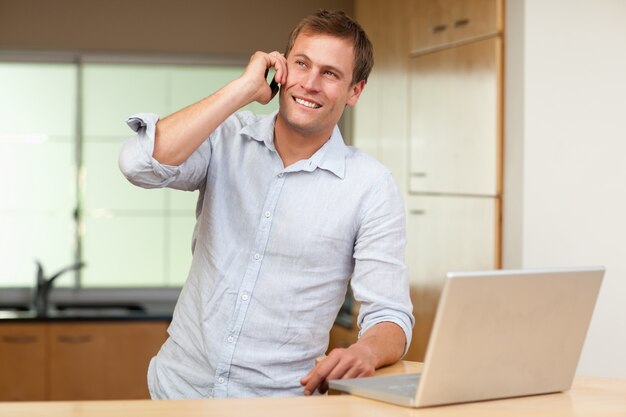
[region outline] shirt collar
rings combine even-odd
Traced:
[[[345,166],[348,149],[344,142],[338,126],[335,126],[329,140],[303,164],[297,163],[291,166],[297,170],[312,171],[316,168],[320,168],[331,172],[341,179],[345,179]],[[275,152],[274,139],[274,127],[278,110],[266,117],[261,117],[255,122],[243,127],[240,133],[259,142],[263,142],[267,148]]]

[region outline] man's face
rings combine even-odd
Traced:
[[[281,86],[279,115],[288,127],[305,135],[324,134],[330,136],[333,128],[340,118],[346,105],[353,107],[356,103],[365,83],[361,81],[353,85],[352,80],[354,65],[354,49],[351,43],[347,40],[328,35],[300,33],[287,57],[288,74],[286,83]]]

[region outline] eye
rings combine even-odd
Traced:
[[[325,75],[335,78],[337,78],[337,74],[332,71],[328,70],[327,69],[324,73]]]
[[[303,62],[305,61],[299,60],[297,60],[295,61],[296,65],[297,65],[301,67],[305,67],[307,65]]]

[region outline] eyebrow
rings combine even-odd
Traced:
[[[329,70],[335,73],[341,77],[344,77],[345,75],[343,71],[336,67],[331,65],[321,65],[322,70]],[[294,57],[298,57],[303,58],[309,62],[313,62],[311,58],[301,51],[300,53],[296,53],[295,52]]]

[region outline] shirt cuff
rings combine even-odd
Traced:
[[[154,173],[163,179],[168,179],[179,173],[180,168],[176,166],[161,164],[153,157],[156,129],[156,124],[160,119],[158,115],[153,113],[138,113],[129,117],[126,122],[129,127],[137,134],[137,142],[142,152],[148,159]]]
[[[372,320],[368,320],[366,324],[361,327],[358,335],[359,339],[364,334],[370,329],[376,325],[384,322],[388,322],[393,323],[399,326],[403,331],[405,335],[405,344],[404,351],[402,357],[406,355],[409,349],[412,338],[412,332],[413,324],[409,317],[406,318],[406,321],[402,319],[399,315],[383,315],[376,318]]]

